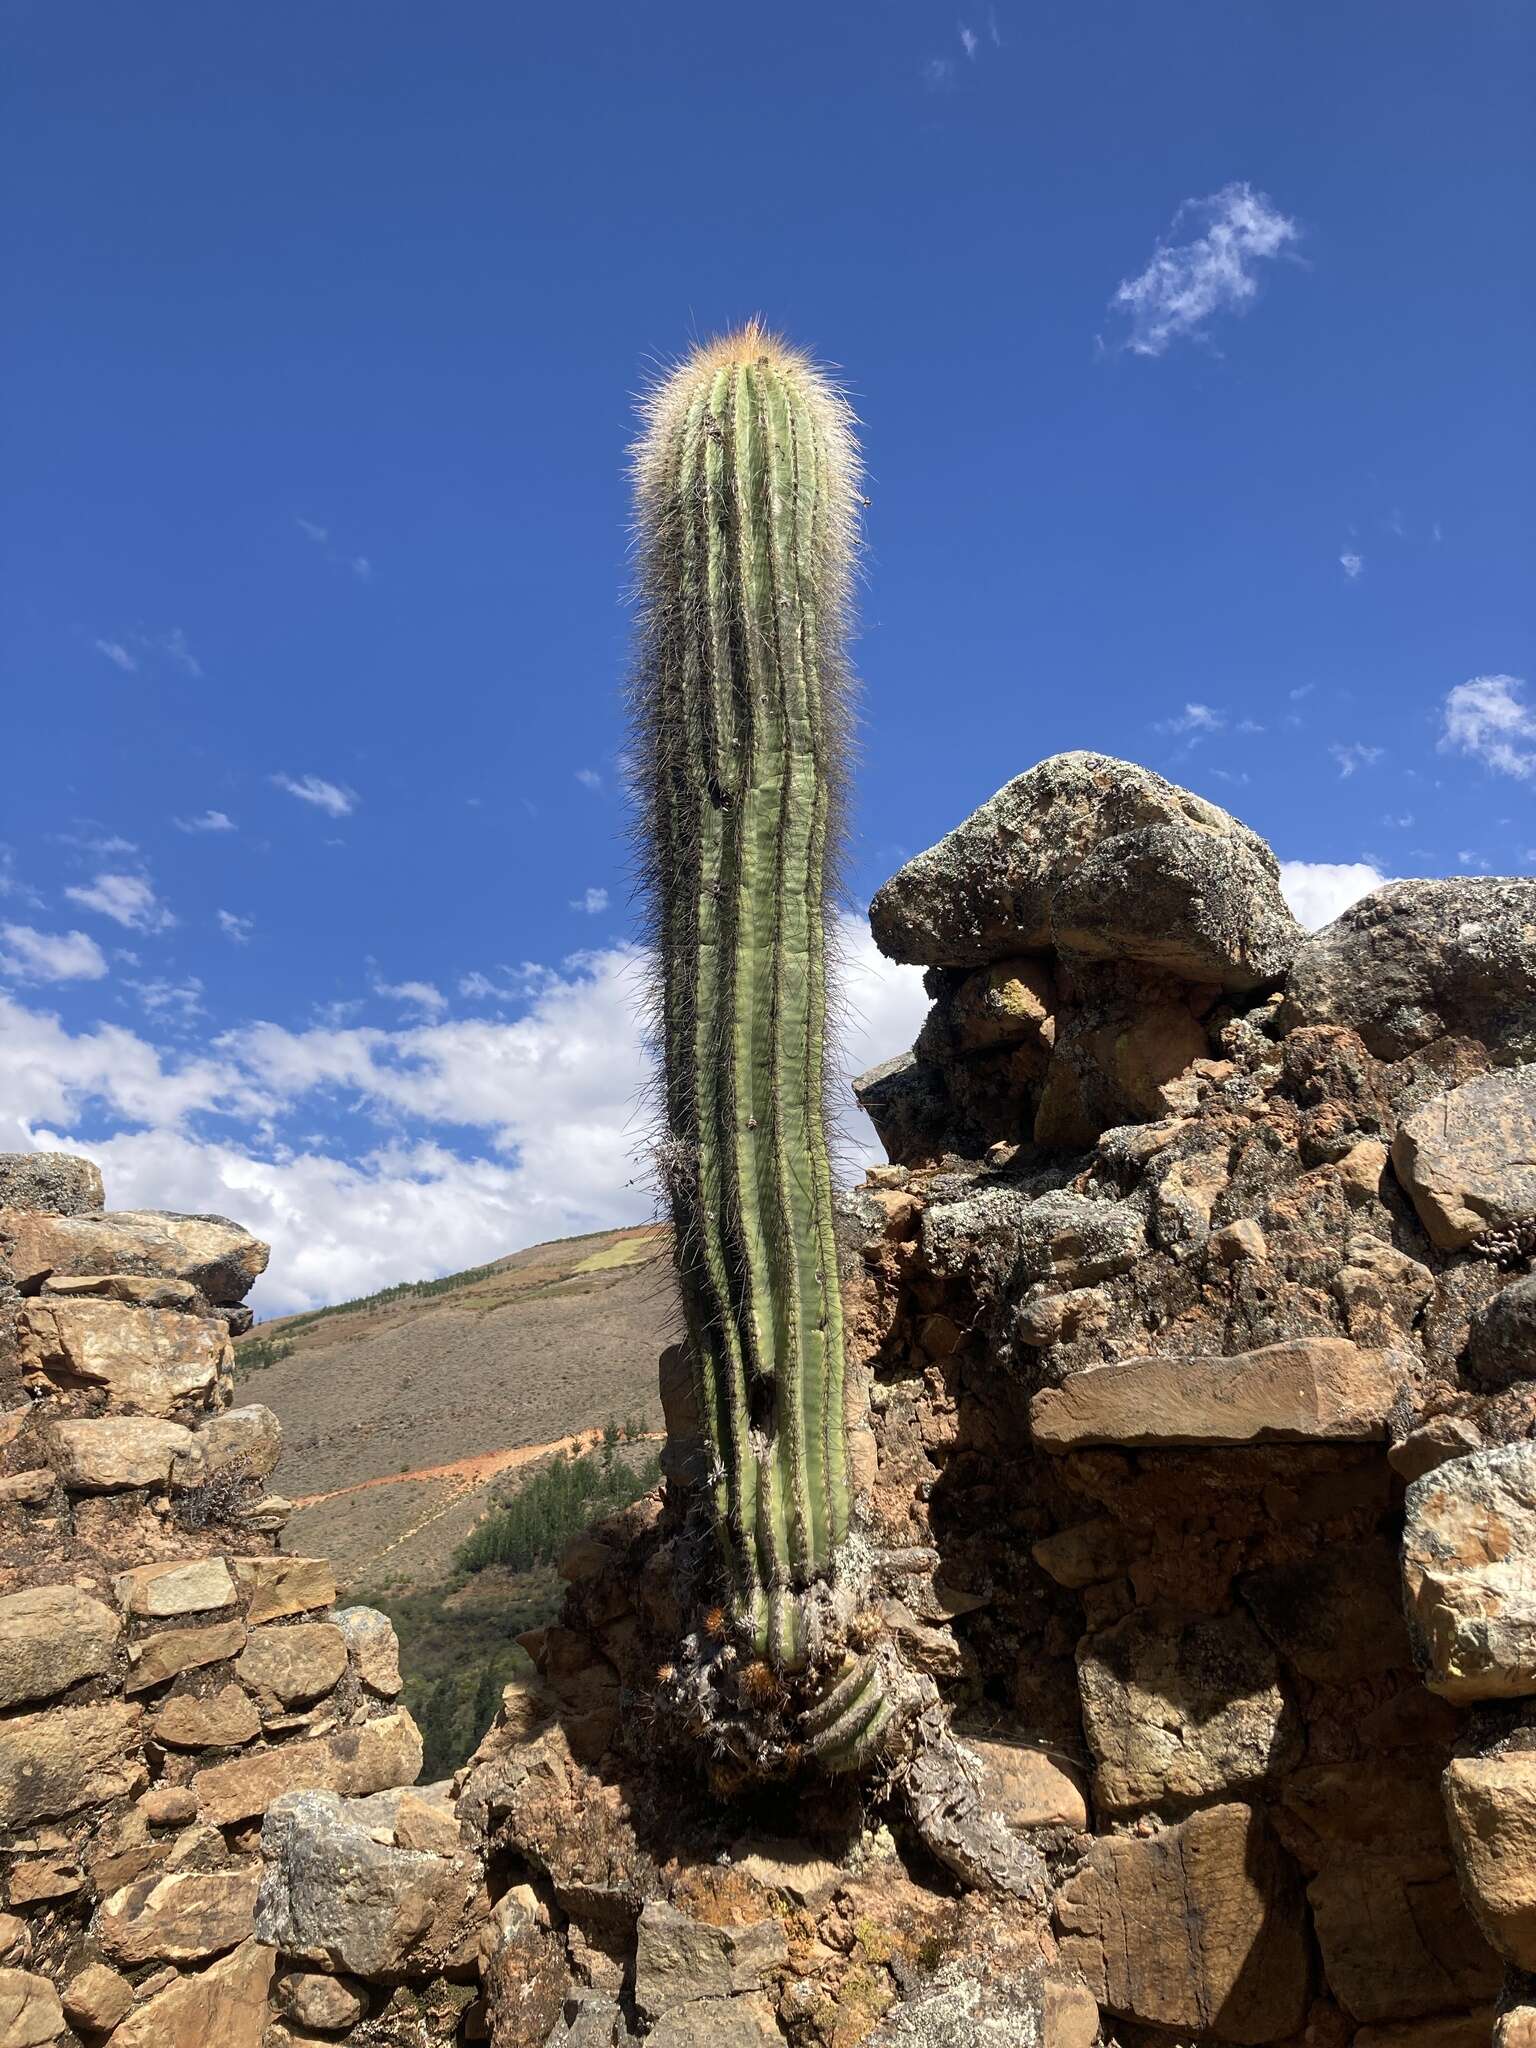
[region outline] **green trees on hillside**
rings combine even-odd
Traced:
[[[556,1458],[527,1481],[509,1501],[480,1520],[455,1555],[457,1569],[473,1573],[493,1565],[519,1572],[554,1563],[573,1537],[595,1520],[639,1498],[657,1483],[660,1463],[654,1453],[629,1462],[616,1454],[623,1433],[615,1423],[604,1432],[603,1449]]]

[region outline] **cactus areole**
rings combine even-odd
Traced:
[[[788,1675],[825,1661],[810,1591],[826,1582],[849,1527],[851,1499],[844,1403],[844,1354],[824,1100],[828,1008],[827,903],[847,745],[846,633],[858,462],[847,402],[812,363],[754,325],[696,352],[649,396],[636,461],[643,624],[635,696],[642,849],[659,971],[656,1025],[664,1092],[663,1177],[671,1207],[687,1344],[709,1447],[734,1630],[746,1652]]]

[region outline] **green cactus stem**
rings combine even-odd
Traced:
[[[827,909],[847,748],[845,640],[859,469],[847,401],[813,364],[754,324],[696,352],[649,396],[636,457],[642,627],[635,702],[642,855],[659,970],[656,1028],[662,1063],[664,1177],[671,1207],[687,1344],[712,1455],[736,1635],[781,1674],[820,1661],[808,1589],[825,1582],[849,1526],[851,1498],[844,1404],[844,1355],[824,1099],[828,1010]]]

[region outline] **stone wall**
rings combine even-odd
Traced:
[[[392,1695],[392,1642],[380,1618],[327,1612],[323,1567],[274,1553],[270,1419],[221,1405],[230,1281],[185,1219],[105,1218],[78,1162],[0,1164],[18,1329],[4,1478],[10,1616],[0,1619],[13,1968],[0,1976],[0,2048],[79,2041],[491,2041],[494,2047],[1084,2048],[1194,2042],[1346,2048],[1529,2048],[1536,2034],[1536,1479],[1536,882],[1397,883],[1310,939],[1288,918],[1270,852],[1226,814],[1127,764],[1070,755],[1021,777],[879,892],[873,924],[888,953],[927,966],[934,1009],[914,1049],[859,1084],[892,1158],[841,1201],[854,1461],[872,1590],[855,1626],[938,1683],[984,1805],[1030,1846],[1039,1883],[967,1890],[924,1851],[909,1755],[855,1783],[802,1769],[763,1785],[717,1747],[686,1670],[689,1633],[725,1625],[685,1596],[710,1566],[702,1450],[677,1354],[660,1362],[669,1433],[663,1487],[572,1546],[561,1621],[527,1639],[540,1678],[508,1689],[494,1727],[452,1787],[405,1792],[420,1755]]]
[[[400,1684],[393,1631],[371,1609],[334,1607],[336,1586],[324,1561],[280,1554],[276,1541],[289,1507],[268,1485],[281,1446],[277,1419],[262,1405],[232,1405],[232,1334],[250,1323],[241,1299],[267,1263],[267,1247],[222,1218],[104,1211],[100,1174],[85,1160],[44,1154],[0,1158],[0,1877],[0,2045],[109,2041],[117,2048],[258,2048],[279,2013],[363,2014],[369,2001],[340,1978],[315,1976],[255,1938],[262,1816],[289,1787],[371,1797],[381,1828],[418,1809],[441,1831],[443,1806],[398,1794],[420,1772],[421,1743],[408,1714],[392,1705]]]

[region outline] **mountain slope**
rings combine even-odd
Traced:
[[[675,1332],[675,1301],[667,1231],[648,1225],[540,1245],[464,1274],[261,1325],[236,1346],[237,1398],[264,1401],[284,1424],[284,1454],[276,1483],[298,1505],[285,1534],[286,1549],[331,1557],[343,1582],[421,1585],[442,1579],[455,1547],[490,1501],[487,1489],[611,1420],[640,1419],[649,1431],[660,1427],[656,1357]]]

